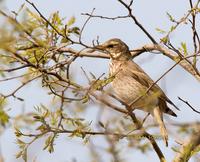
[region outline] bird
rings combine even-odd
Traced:
[[[174,103],[169,99],[158,85],[154,83],[154,82],[144,70],[137,64],[132,60],[132,56],[128,46],[121,40],[117,38],[114,38],[96,46],[96,49],[108,54],[110,56],[109,71],[109,76],[114,76],[111,85],[117,97],[124,102],[129,105],[134,109],[139,109],[147,112],[151,114],[159,126],[161,135],[164,141],[166,146],[168,146],[168,134],[163,119],[163,114],[165,113],[175,117],[178,116],[168,107],[167,103],[172,105],[178,109]]]

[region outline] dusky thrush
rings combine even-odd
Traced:
[[[111,76],[115,76],[111,84],[116,95],[121,100],[127,104],[132,106],[133,110],[136,108],[150,113],[158,124],[159,125],[161,134],[166,145],[168,145],[168,134],[165,125],[163,121],[163,112],[176,117],[176,114],[167,106],[167,102],[177,108],[157,84],[154,84],[154,82],[133,60],[132,62],[132,57],[128,47],[124,42],[119,39],[111,39],[100,45],[96,47],[98,49],[110,55],[109,72]],[[149,91],[147,93],[148,87],[151,87]],[[141,99],[136,100],[138,97]],[[134,102],[132,101],[137,100]]]

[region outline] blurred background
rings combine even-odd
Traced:
[[[196,79],[181,68],[177,66],[158,83],[168,96],[182,111],[176,112],[179,117],[175,118],[166,116],[166,121],[187,123],[199,120],[200,115],[194,112],[177,98],[179,96],[188,101],[196,108],[200,111],[200,84]],[[48,17],[55,11],[59,11],[60,15],[68,20],[71,16],[75,16],[76,20],[76,25],[81,27],[88,17],[80,14],[85,13],[89,13],[95,8],[94,14],[111,17],[126,14],[126,10],[115,0],[65,0],[48,0],[33,0],[34,4],[38,7],[42,14]],[[133,10],[134,14],[147,30],[158,40],[163,36],[155,30],[158,28],[168,31],[172,25],[166,14],[167,11],[177,19],[180,19],[189,10],[189,2],[180,0],[170,0],[166,1],[154,0],[150,1],[142,0],[135,0],[133,3]],[[101,43],[111,38],[119,38],[126,42],[130,49],[136,48],[146,44],[151,43],[141,30],[129,19],[109,20],[93,18],[88,23],[84,31],[82,39],[87,44],[92,45],[92,41],[98,37]],[[91,152],[81,139],[67,137],[67,135],[61,135],[56,141],[55,152],[51,154],[42,150],[43,144],[43,140],[41,139],[35,142],[30,148],[28,153],[30,161],[45,162],[70,162],[74,161],[81,162],[88,162],[90,158]],[[46,90],[41,88],[37,82],[33,82],[23,90],[17,93],[25,99],[23,103],[11,98],[8,105],[10,115],[13,116],[24,111],[33,110],[35,106],[44,103],[50,103],[51,97],[48,96]],[[153,80],[157,79],[175,63],[160,54],[154,54],[146,53],[134,59],[150,76]],[[0,135],[1,152],[5,162],[18,162],[23,161],[20,159],[16,160],[15,155],[18,149],[15,139],[13,127],[10,127]],[[83,67],[85,71],[90,72],[98,76],[105,72],[108,73],[108,66],[109,60],[93,58],[79,58],[73,65],[73,69],[81,72],[80,68]],[[121,153],[126,161],[158,161],[155,152],[150,152],[144,154],[136,149],[125,149],[126,142],[125,138],[118,147],[123,148]],[[171,41],[176,47],[180,46],[181,42],[186,42],[189,53],[193,51],[191,31],[191,27],[182,25],[170,37]],[[0,2],[1,9],[7,12],[17,11],[25,1],[21,0],[14,1],[12,0],[5,0]],[[175,154],[171,148],[176,140],[180,140],[180,137],[170,136],[169,145],[167,149],[160,140],[159,144],[168,161],[172,160]],[[99,136],[94,138],[93,143],[98,146],[97,148],[103,156],[101,158],[103,162],[110,162],[110,157],[106,155],[103,148],[106,143]],[[15,81],[0,83],[0,90],[2,93],[10,91],[20,84]],[[93,104],[89,110],[83,116],[89,121],[94,120],[98,111]],[[80,83],[84,83],[83,77],[75,76]],[[112,112],[107,112],[104,118],[112,117]],[[25,4],[32,10],[31,5]]]

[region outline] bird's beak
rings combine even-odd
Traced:
[[[103,44],[101,45],[94,46],[91,50],[87,51],[91,53],[93,52],[98,51],[104,52],[103,51],[105,50],[105,46]]]
[[[95,46],[96,49],[101,50],[105,50],[105,46],[103,44],[101,45]]]

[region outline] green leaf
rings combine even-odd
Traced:
[[[42,119],[44,118],[38,115],[34,115],[33,118],[37,120],[38,121],[44,120]]]
[[[167,12],[168,13],[166,13],[168,17],[171,22],[175,22],[175,20],[171,14]]]
[[[15,128],[15,133],[16,137],[21,137],[22,135],[22,133],[19,129]]]
[[[22,151],[18,152],[15,156],[17,157],[15,158],[20,158],[22,156],[23,152],[24,151]]]
[[[170,31],[171,32],[175,30],[175,27],[173,26],[171,26]]]
[[[18,15],[25,7],[25,3],[23,3],[18,10],[17,13]]]
[[[187,56],[187,52],[188,54],[187,50],[187,46],[185,42],[181,42],[181,46],[183,50],[185,56]]]
[[[52,135],[53,136],[49,136],[45,141],[45,145],[43,149],[43,150],[48,149],[49,153],[52,153],[54,150],[53,144],[54,142],[54,136]]]
[[[58,10],[57,12],[53,13],[52,19],[52,23],[55,25],[62,25],[62,21],[59,15],[59,14]]]
[[[161,34],[165,34],[167,32],[159,28],[156,28],[156,32],[157,31]]]
[[[64,37],[61,39],[61,43],[66,43],[70,41]]]
[[[88,102],[89,100],[89,96],[87,95],[85,95],[82,100],[82,102],[83,104]]]
[[[172,150],[177,153],[181,153],[180,152],[179,148],[175,147],[171,147]]]
[[[0,123],[3,127],[4,126],[9,122],[9,117],[7,113],[3,110],[1,108],[0,113]]]
[[[161,43],[162,41],[165,45],[169,40],[168,37],[163,37],[162,39],[161,37]]]
[[[67,24],[67,26],[70,26],[74,24],[75,22],[75,17],[73,17],[75,16],[71,17]]]
[[[80,33],[80,28],[76,27],[73,27],[71,30],[72,33],[79,35]]]
[[[104,128],[105,128],[105,125],[100,121],[98,122],[101,127]]]

